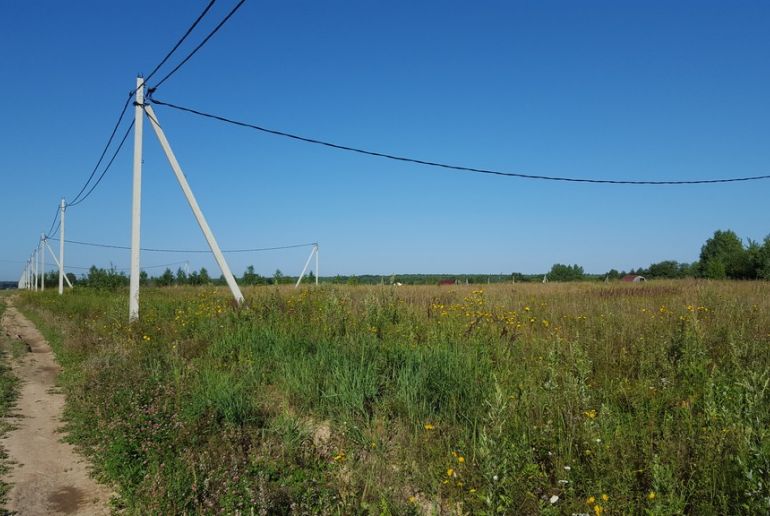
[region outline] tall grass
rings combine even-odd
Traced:
[[[81,290],[59,297],[53,293],[25,295],[25,306],[48,331],[63,335],[55,350],[63,364],[70,436],[92,454],[103,477],[117,483],[125,507],[132,512],[232,511],[251,508],[272,513],[364,512],[579,513],[765,513],[770,511],[770,286],[765,283],[730,283],[682,281],[629,285],[500,285],[482,289],[471,287],[327,287],[299,290],[260,286],[246,292],[246,306],[235,309],[222,289],[144,290],[141,322],[126,324],[126,295]]]

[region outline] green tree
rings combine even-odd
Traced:
[[[672,260],[668,260],[652,264],[651,264],[644,275],[653,278],[679,278],[684,277],[685,271],[681,266],[687,264],[680,264],[676,261]]]
[[[245,285],[256,285],[258,281],[258,275],[254,271],[254,265],[249,265],[244,273],[242,279],[241,277],[241,282]]]
[[[175,281],[177,285],[186,285],[188,282],[188,276],[186,272],[181,268],[178,268]]]
[[[730,278],[739,279],[753,277],[749,257],[740,238],[732,230],[722,231],[717,229],[712,238],[708,239],[701,249],[699,264],[699,269],[702,276],[714,279]]]
[[[274,279],[274,283],[277,284],[281,284],[284,276],[280,269],[276,269],[276,270],[273,277]]]
[[[583,267],[575,264],[571,266],[557,263],[553,265],[548,275],[548,281],[578,281],[583,279],[584,273]]]
[[[162,275],[158,278],[157,283],[160,286],[169,286],[173,285],[175,277],[170,268],[166,268]]]
[[[204,266],[200,270],[199,274],[200,282],[203,285],[207,285],[211,283],[211,280],[209,276],[208,272]]]
[[[764,240],[761,246],[758,245],[753,255],[753,265],[756,277],[762,279],[770,279],[770,234]]]

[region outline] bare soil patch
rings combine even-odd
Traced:
[[[0,440],[0,444],[7,452],[12,465],[4,480],[11,485],[6,509],[21,515],[66,514],[98,515],[110,513],[108,502],[112,491],[91,478],[86,460],[76,452],[72,445],[63,442],[60,431],[64,397],[56,388],[56,377],[60,369],[48,344],[41,334],[13,305],[11,299],[1,321],[4,333],[10,339],[18,339],[24,342],[29,352],[11,360],[13,372],[21,381],[13,422],[14,429]]]

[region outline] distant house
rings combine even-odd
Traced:
[[[458,282],[457,281],[453,279],[440,279],[438,283],[439,286],[454,285]]]
[[[639,275],[634,275],[630,274],[625,276],[621,279],[624,282],[632,282],[636,283],[641,282],[645,282],[646,280],[643,276]]]

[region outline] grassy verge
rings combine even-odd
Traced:
[[[22,348],[15,340],[7,337],[4,332],[0,334],[0,437],[6,434],[13,427],[8,419],[18,393],[18,380],[13,374],[8,362],[10,353],[16,356]],[[8,456],[4,449],[0,449],[0,475],[5,475],[9,470]],[[10,486],[4,482],[0,482],[0,504],[5,504],[8,490]],[[1,319],[6,309],[5,299],[8,294],[0,294],[0,317]]]
[[[338,287],[299,290],[262,287],[247,291],[247,306],[234,310],[223,289],[148,289],[143,292],[141,322],[126,324],[126,294],[81,290],[61,297],[50,293],[26,294],[25,309],[50,340],[64,369],[61,379],[67,395],[66,415],[72,440],[92,455],[101,476],[117,485],[125,510],[138,513],[231,512],[253,508],[264,513],[584,513],[765,513],[770,508],[770,287],[767,283],[713,283],[684,281],[636,285],[530,285],[438,288]]]

